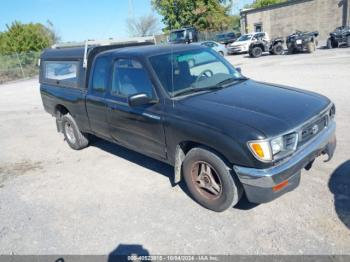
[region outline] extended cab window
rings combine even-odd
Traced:
[[[44,81],[56,84],[60,84],[60,83],[66,86],[76,87],[77,86],[78,78],[78,73],[79,63],[75,61],[45,61],[44,64]]]
[[[130,59],[117,59],[114,65],[113,74],[113,79],[112,83],[111,94],[124,97],[139,93],[146,93],[150,97],[154,96],[152,84],[147,72],[143,67],[141,63],[136,60]]]
[[[94,91],[101,92],[105,92],[107,88],[108,82],[108,77],[109,59],[106,57],[99,57],[95,62],[94,70],[93,74],[92,83],[92,90]]]

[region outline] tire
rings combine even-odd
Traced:
[[[192,196],[199,204],[208,209],[213,211],[220,212],[224,211],[229,208],[235,206],[239,201],[242,195],[243,191],[241,184],[235,176],[231,174],[230,170],[231,170],[219,156],[212,152],[203,148],[192,148],[186,155],[183,165],[183,174],[186,185]]]
[[[224,57],[224,52],[222,51],[217,52],[222,56]]]
[[[347,44],[347,47],[350,47],[350,35],[347,36],[347,42],[346,40]]]
[[[313,53],[315,50],[316,49],[315,44],[314,42],[311,42],[307,43],[307,44],[306,48],[308,53]]]
[[[295,54],[295,48],[294,50],[293,46],[290,45],[288,48],[288,54]]]
[[[261,56],[263,51],[261,47],[257,46],[255,47],[253,47],[251,51],[252,55],[252,57],[257,58]]]
[[[88,146],[89,142],[88,135],[81,132],[78,127],[74,119],[70,114],[67,114],[62,117],[62,128],[65,139],[71,148],[76,150],[80,150]]]
[[[253,58],[252,50],[250,48],[248,52],[248,53],[251,58]]]
[[[339,45],[338,41],[334,40],[332,40],[332,44],[331,42],[333,48],[338,48],[339,46]]]
[[[331,39],[329,38],[328,37],[327,44],[327,49],[332,49],[333,48],[333,44]]]
[[[284,51],[283,46],[283,45],[279,43],[273,46],[273,54],[276,55],[282,55]]]

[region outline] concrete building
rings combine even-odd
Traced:
[[[241,32],[246,33],[256,31],[265,31],[269,34],[271,38],[280,37],[285,37],[297,30],[304,31],[320,31],[319,40],[323,41],[327,39],[331,31],[342,25],[349,25],[350,9],[350,0],[290,0],[286,2],[265,7],[256,9],[251,9],[241,10]]]

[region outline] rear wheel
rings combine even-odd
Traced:
[[[348,35],[347,38],[347,47],[350,47],[350,35]]]
[[[88,146],[89,143],[88,134],[85,134],[80,131],[74,119],[70,114],[67,114],[62,117],[62,121],[63,133],[67,142],[72,149],[79,150],[84,148]]]
[[[315,51],[316,47],[314,42],[311,42],[307,43],[307,52],[309,53],[313,53]]]
[[[273,54],[278,55],[282,55],[284,50],[283,49],[283,45],[280,43],[279,43],[273,46]]]
[[[261,56],[263,51],[261,47],[257,46],[255,47],[253,47],[251,51],[252,57],[256,58]]]
[[[186,184],[191,194],[196,201],[204,207],[217,212],[221,212],[237,204],[243,192],[242,187],[236,177],[230,173],[230,169],[221,158],[212,152],[203,148],[194,148],[188,152],[183,163],[183,173]]]

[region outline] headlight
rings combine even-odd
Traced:
[[[268,140],[260,140],[252,141],[248,142],[248,146],[251,151],[256,158],[264,162],[268,162],[280,159],[292,153],[296,150],[298,142],[298,134],[294,132]]]
[[[275,155],[283,150],[283,137],[280,137],[276,138],[272,140],[271,140],[270,144],[271,144],[272,155]]]

